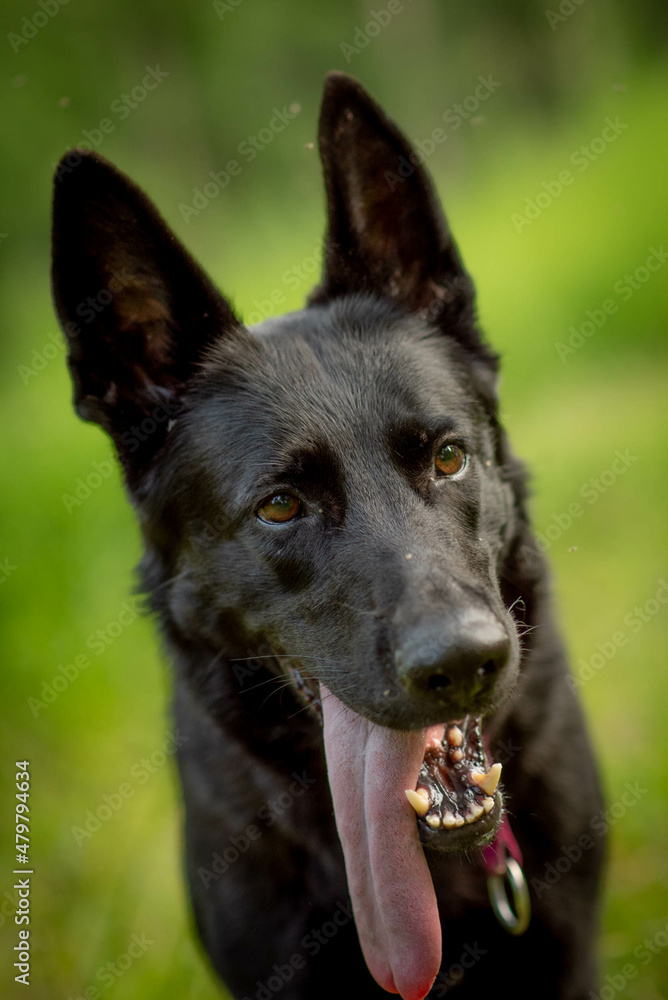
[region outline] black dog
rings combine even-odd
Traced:
[[[184,741],[179,763],[186,805],[187,870],[199,934],[215,968],[236,998],[331,998],[399,993],[408,1000],[432,996],[483,997],[503,988],[516,997],[585,998],[596,985],[593,952],[603,845],[589,827],[601,801],[591,751],[549,609],[543,560],[527,525],[525,476],[497,419],[496,360],[476,329],[473,291],[424,170],[398,130],[353,79],[335,72],[326,82],[319,137],[330,214],[323,279],[304,310],[246,329],[139,190],[102,158],[75,151],[60,166],[55,190],[53,284],[59,317],[68,337],[77,411],[111,434],[146,541],[141,578],[176,666],[176,716]],[[488,900],[487,877],[507,867],[519,913]],[[534,913],[526,924],[520,849]]]

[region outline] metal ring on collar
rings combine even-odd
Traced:
[[[514,935],[520,935],[524,933],[529,925],[531,914],[531,906],[527,884],[521,866],[514,858],[508,857],[506,863],[506,871],[503,875],[493,874],[488,875],[488,891],[491,904],[499,923],[510,933]],[[513,907],[510,905],[505,885],[506,878],[509,884],[512,896]]]

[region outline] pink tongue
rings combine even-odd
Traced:
[[[405,789],[415,788],[424,753],[427,732],[396,731],[375,725],[353,712],[321,686],[326,758],[338,832],[343,847],[347,876],[359,938],[369,970],[380,985],[390,993],[398,993],[406,1000],[422,1000],[432,986],[441,963],[441,930],[434,889],[417,831],[415,813],[405,797]]]

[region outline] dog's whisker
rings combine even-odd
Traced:
[[[524,599],[519,595],[508,608],[508,612],[511,613],[516,606],[521,603],[524,611],[526,607]]]
[[[274,695],[283,691],[287,688],[291,687],[291,681],[286,681],[279,686],[270,691],[261,703],[260,708],[264,707],[267,701]]]
[[[311,704],[305,704],[295,712],[288,716],[288,719],[291,720],[303,712],[311,708]]]
[[[147,595],[149,597],[173,583],[183,578],[188,575],[188,570],[184,569],[174,576],[152,587],[151,588]]]
[[[245,657],[231,656],[231,662],[245,662],[253,660],[268,659],[276,659],[279,657],[286,657],[290,659],[301,660],[310,659],[317,660],[321,662],[330,662],[335,663],[344,662],[343,660],[335,659],[330,659],[312,654],[299,654],[278,653],[274,654],[265,654]]]
[[[224,655],[224,650],[219,650],[207,664],[205,670],[207,673]]]
[[[256,684],[249,687],[241,687],[242,693],[253,691],[268,684],[274,683],[282,679],[287,678],[290,684],[292,681],[290,674],[284,671],[274,675]],[[303,680],[319,682],[320,678],[308,675],[300,671],[300,675]],[[328,667],[328,669],[333,673],[337,673],[337,668]]]
[[[290,677],[287,673],[283,672],[283,673],[274,675],[267,679],[249,687],[241,687],[241,693],[247,693],[258,689],[268,684],[275,683]]]

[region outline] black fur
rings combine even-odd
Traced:
[[[320,725],[285,674],[287,659],[362,715],[391,728],[414,728],[484,710],[492,755],[504,763],[504,796],[532,888],[533,922],[524,937],[509,937],[492,916],[478,852],[450,855],[428,851],[444,932],[444,960],[432,996],[480,997],[503,986],[515,997],[585,999],[596,984],[593,954],[603,845],[599,839],[549,888],[545,870],[585,833],[600,804],[598,781],[579,707],[569,686],[563,647],[552,621],[543,560],[527,524],[525,476],[498,422],[495,383],[497,361],[476,330],[473,291],[430,184],[403,136],[353,79],[332,73],[327,80],[319,132],[330,214],[324,274],[306,309],[247,330],[138,189],[102,158],[82,152],[80,165],[57,174],[54,205],[53,295],[69,344],[77,410],[109,431],[116,444],[145,540],[142,580],[176,668],[175,713],[185,741],[178,760],[186,807],[186,863],[197,927],[212,963],[235,998],[277,995],[286,1000],[385,995],[369,976],[357,942],[327,780]],[[487,688],[474,691],[446,648],[448,690],[425,692],[400,683],[399,654],[412,642],[421,649],[447,626],[455,636],[472,609],[503,624],[508,645]],[[444,441],[457,441],[470,457],[462,480],[434,480],[433,455]],[[255,514],[264,501],[279,491],[300,497],[302,515],[283,525],[265,525]]]

